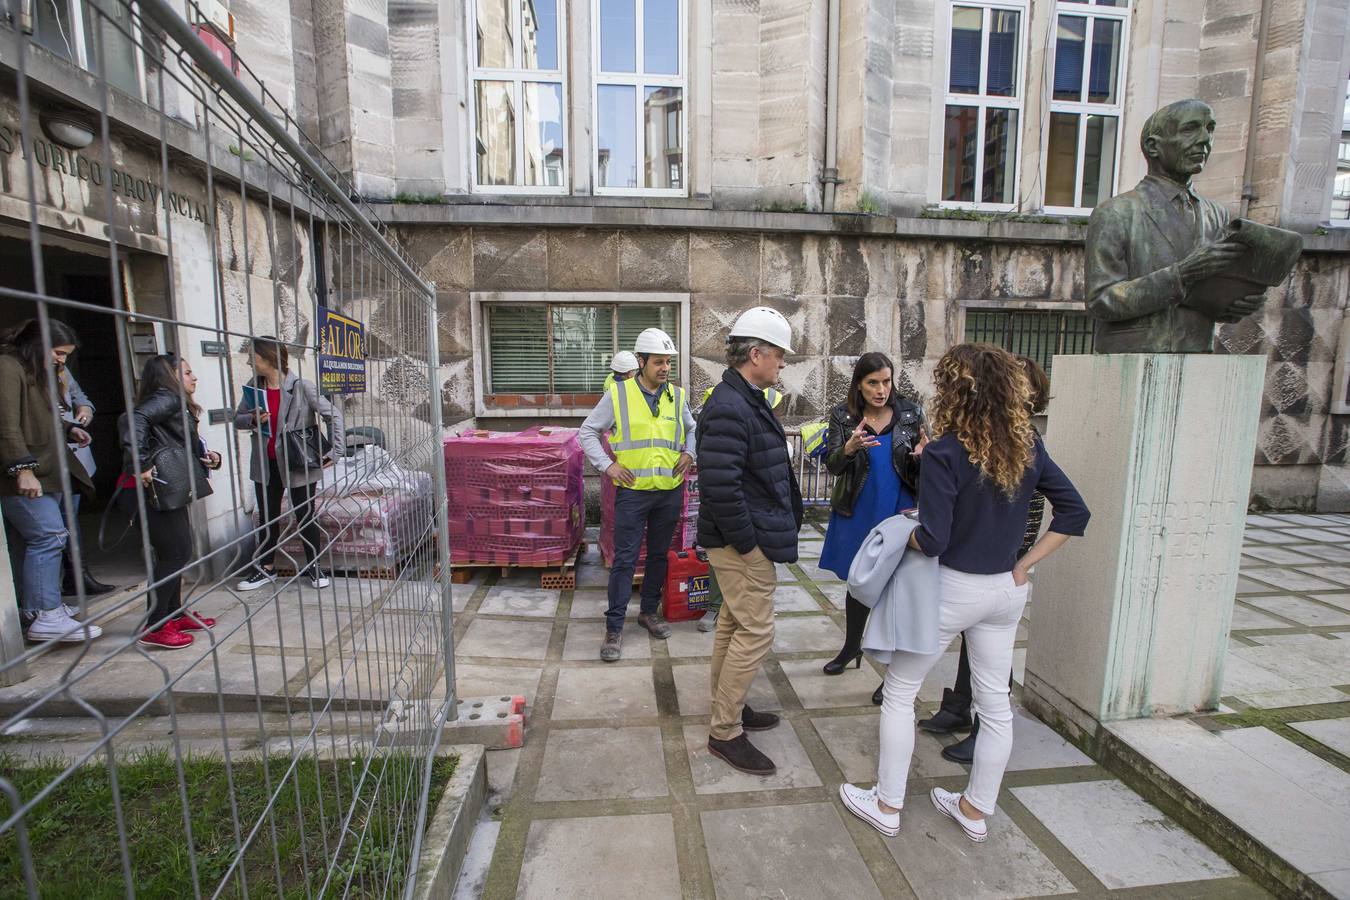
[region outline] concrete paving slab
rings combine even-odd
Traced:
[[[1340,528],[1324,528],[1300,528],[1286,529],[1285,533],[1308,542],[1327,543],[1338,543],[1343,542],[1346,536]]]
[[[1325,527],[1328,517],[1294,513],[1279,513],[1249,517],[1249,524],[1252,524],[1251,520],[1255,518],[1261,518],[1270,520],[1277,527],[1301,526],[1316,527]]]
[[[666,641],[667,654],[673,658],[706,657],[711,656],[714,637],[712,632],[699,632],[695,621],[684,622],[671,623],[672,635]]]
[[[1237,581],[1236,594],[1240,597],[1251,594],[1263,594],[1276,593],[1279,589],[1273,586],[1258,583],[1244,576],[1240,576]]]
[[[701,817],[716,893],[719,900],[821,896],[822,874],[828,872],[829,896],[861,900],[882,896],[835,808],[827,802],[796,805],[705,811]]]
[[[1307,543],[1306,539],[1283,530],[1265,529],[1248,529],[1244,534],[1244,545],[1255,541],[1263,544],[1296,544]]]
[[[487,766],[489,789],[499,803],[505,803],[513,795],[515,778],[523,748],[487,750],[485,756]]]
[[[525,696],[529,705],[534,703],[542,670],[534,667],[500,666],[469,663],[457,663],[454,672],[457,695],[462,697]]]
[[[784,721],[774,729],[750,735],[750,741],[776,764],[777,770],[773,776],[759,776],[741,773],[710,754],[707,749],[708,731],[706,724],[690,724],[683,728],[696,794],[718,794],[811,787],[819,787],[822,783],[790,723]]]
[[[835,676],[826,676],[822,670],[823,661],[816,659],[807,660],[781,661],[780,666],[804,708],[815,709],[838,707],[871,706],[871,696],[882,680],[867,663],[857,670],[851,666],[842,674]]]
[[[1350,819],[1260,761],[1187,719],[1156,719],[1112,723],[1106,727],[1152,763],[1300,871],[1313,873],[1338,868],[1350,843]],[[1272,815],[1270,811],[1298,809],[1298,816]]]
[[[941,701],[944,688],[950,689],[954,683],[958,667],[959,657],[958,652],[945,652],[925,678],[920,688],[918,700],[922,702],[937,703]],[[953,643],[959,649],[959,644]]]
[[[526,659],[541,660],[545,658],[552,631],[552,624],[548,622],[527,622],[475,619],[470,625],[455,649],[457,656],[480,657],[503,659]]]
[[[643,665],[609,665],[611,666],[563,669],[560,673],[551,717],[554,721],[569,719],[597,719],[627,717],[653,717],[658,714],[651,667]]]
[[[832,605],[841,610],[846,608],[847,585],[842,583],[827,583],[815,585],[825,595]]]
[[[578,587],[606,587],[609,580],[609,570],[598,564],[583,564],[576,567],[576,583]]]
[[[1321,798],[1324,803],[1350,816],[1350,773],[1335,766],[1273,731],[1260,727],[1250,727],[1217,732],[1220,738],[1276,772],[1305,791]]]
[[[1269,567],[1260,570],[1259,574],[1251,573],[1248,578],[1271,586],[1275,590],[1294,592],[1326,591],[1339,589],[1339,584],[1291,568]]]
[[[1299,547],[1299,552],[1308,555],[1331,562],[1345,563],[1350,561],[1350,549],[1343,545],[1333,544],[1319,544],[1317,545],[1308,545]]]
[[[774,593],[774,607],[777,612],[821,612],[821,607],[818,601],[803,586],[779,586]]]
[[[844,643],[844,632],[827,616],[776,617],[773,650],[777,653],[810,652],[821,652],[836,653]]]
[[[1275,614],[1307,626],[1333,626],[1350,625],[1350,612],[1325,606],[1300,597],[1289,595],[1280,595],[1271,597],[1244,597],[1244,601],[1259,609]]]
[[[1350,590],[1345,592],[1325,593],[1312,593],[1307,596],[1322,603],[1329,604],[1343,610],[1350,611]]]
[[[672,666],[680,714],[686,716],[708,716],[711,711],[710,682],[710,665],[705,663]],[[745,701],[748,705],[757,710],[777,711],[782,709],[782,705],[767,675],[761,670],[753,681]]]
[[[1300,646],[1297,652],[1290,652],[1282,647],[1246,647],[1231,651],[1231,655],[1247,660],[1288,680],[1296,687],[1317,687],[1350,683],[1350,656],[1344,649],[1346,645],[1338,641],[1325,641],[1320,644],[1305,644]]]
[[[1109,888],[1116,889],[1227,877],[1237,874],[1223,859],[1118,781],[1097,781],[1012,788],[1012,794],[1036,816],[1075,857]]]
[[[1330,719],[1291,723],[1291,727],[1345,756],[1350,759],[1350,718]]]
[[[1234,631],[1269,628],[1279,628],[1288,627],[1288,623],[1270,616],[1246,606],[1238,602],[1234,606],[1230,628]]]
[[[1323,887],[1337,900],[1350,900],[1350,868],[1347,868],[1315,875],[1314,880]]]
[[[549,734],[535,794],[536,801],[573,801],[629,798],[640,799],[665,796],[669,793],[660,730],[657,726],[574,729],[552,729]]]
[[[874,714],[823,717],[811,719],[812,723],[846,780],[854,784],[872,785],[877,779],[879,747],[879,716]],[[911,764],[910,779],[921,779],[963,775],[965,768],[941,757],[942,743],[930,733],[919,731],[916,735],[915,749]]]
[[[957,825],[935,809],[925,793],[909,796],[901,818],[901,833],[895,837],[883,840],[919,900],[991,900],[1072,893],[1075,887],[1035,845],[1010,818],[1003,814],[990,820],[988,840],[980,845],[973,845]]]
[[[673,818],[668,814],[536,820],[529,829],[517,890],[518,900],[569,900],[581,897],[632,900],[637,884],[644,900],[675,900],[681,896]]]
[[[573,594],[570,611],[570,618],[600,618],[605,615],[608,605],[607,593],[601,590],[585,589],[578,589]]]
[[[495,586],[490,588],[478,610],[479,614],[552,618],[556,610],[561,592],[556,590],[546,590],[538,588],[526,588]]]
[[[1013,748],[1007,767],[1008,771],[1036,770],[1093,765],[1093,761],[1047,726],[1021,708],[1014,707]]]
[[[845,580],[834,572],[820,567],[817,560],[812,561],[802,560],[798,565],[807,578],[818,584],[830,582],[841,582]]]
[[[1313,563],[1318,557],[1308,555],[1303,549],[1295,550],[1280,546],[1254,546],[1243,549],[1244,555],[1254,558],[1264,564],[1292,564],[1296,565]]]
[[[563,660],[598,660],[600,648],[606,634],[606,626],[603,621],[591,622],[587,621],[579,622],[573,621],[568,626],[564,645]],[[622,659],[650,659],[652,654],[650,637],[646,631],[632,621],[623,630]]]
[[[1279,709],[1338,702],[1344,702],[1348,695],[1330,687],[1320,688],[1296,688],[1280,691],[1257,692],[1233,694],[1234,699],[1248,706],[1265,709]]]
[[[1330,564],[1316,564],[1314,565],[1300,565],[1297,571],[1319,578],[1334,582],[1342,588],[1350,586],[1350,565]]]

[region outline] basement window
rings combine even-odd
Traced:
[[[993,344],[1014,353],[1032,358],[1050,375],[1054,355],[1092,354],[1095,343],[1095,321],[1084,312],[1035,309],[1004,310],[968,308],[965,313],[964,341]]]

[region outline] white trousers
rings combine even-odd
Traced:
[[[1010,573],[976,576],[944,567],[940,569],[941,598],[939,646],[945,649],[964,631],[969,658],[974,708],[981,721],[970,779],[965,796],[974,807],[987,815],[994,814],[996,800],[1012,747],[1012,714],[1008,690],[1016,632],[1029,592],[1029,585],[1016,586]],[[885,676],[881,716],[878,797],[890,807],[902,808],[915,740],[915,700],[922,683],[942,654],[900,653],[894,654]]]

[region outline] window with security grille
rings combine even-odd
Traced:
[[[631,350],[639,333],[648,328],[661,328],[679,345],[680,306],[655,303],[545,304],[509,303],[483,305],[487,340],[487,392],[494,395],[531,394],[599,394],[608,376],[611,358],[620,350]],[[679,381],[679,358],[672,359],[671,382]]]
[[[994,344],[1016,354],[1028,356],[1038,362],[1050,375],[1055,354],[1087,354],[1093,351],[1095,339],[1095,322],[1086,313],[1051,310],[1008,310],[966,309],[964,341]]]

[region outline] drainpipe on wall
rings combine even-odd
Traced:
[[[838,175],[837,160],[838,132],[838,103],[840,24],[840,0],[827,0],[828,8],[826,76],[826,128],[824,165],[820,179],[823,185],[823,211],[832,213],[835,208],[836,186],[842,182]]]
[[[1256,157],[1257,127],[1263,87],[1264,59],[1266,51],[1271,13],[1272,0],[1262,0],[1260,14],[1247,138],[1240,209],[1240,217],[1246,217],[1252,200],[1256,197],[1253,184],[1254,169]]]

